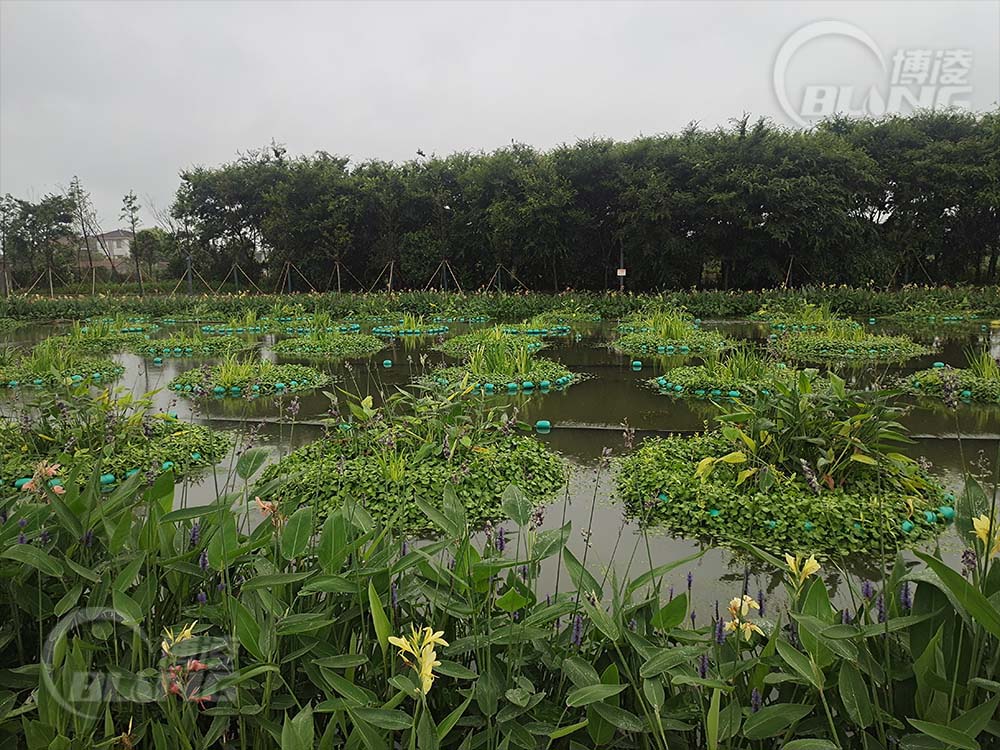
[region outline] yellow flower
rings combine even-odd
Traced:
[[[193,630],[197,623],[197,620],[185,627],[184,626],[175,637],[171,629],[164,628],[165,639],[161,643],[161,647],[165,654],[171,656],[171,649],[178,644],[193,637]]]
[[[981,515],[973,520],[973,525],[976,536],[982,543],[985,550],[989,550],[988,555],[995,556],[1000,554],[1000,528],[996,529],[991,529],[991,525],[989,517],[985,515]]]
[[[426,627],[419,631],[411,625],[411,635],[404,637],[391,636],[387,639],[389,643],[397,647],[401,658],[416,671],[421,685],[421,691],[425,695],[429,692],[436,677],[433,672],[434,667],[439,666],[435,649],[436,645],[448,646],[448,644],[443,638],[443,631],[433,631],[431,627]],[[412,662],[407,655],[413,656]]]
[[[796,580],[796,586],[801,587],[809,577],[817,573],[820,569],[820,565],[816,560],[815,555],[812,555],[803,562],[801,557],[797,555],[793,556],[786,554],[785,559],[790,571]]]
[[[757,633],[763,636],[764,633],[756,624],[746,621],[740,623],[740,629],[743,635],[745,641],[749,641],[753,632]]]

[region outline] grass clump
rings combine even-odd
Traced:
[[[399,392],[389,397],[384,407],[375,408],[370,397],[349,402],[351,422],[332,421],[325,437],[301,448],[263,471],[262,480],[282,479],[278,495],[297,505],[313,505],[323,516],[353,500],[361,504],[380,526],[420,533],[432,527],[420,505],[440,508],[446,486],[453,486],[465,505],[469,523],[476,527],[502,517],[501,501],[504,488],[513,483],[536,505],[546,503],[565,483],[566,473],[561,459],[543,444],[523,432],[529,428],[512,420],[506,408],[494,407],[417,386],[415,393]]]
[[[149,340],[149,334],[138,332],[122,332],[121,327],[115,322],[99,321],[82,325],[78,322],[73,324],[68,332],[51,337],[60,347],[73,350],[81,354],[105,354],[131,350],[135,351]]]
[[[292,364],[276,364],[268,360],[244,359],[231,355],[217,365],[198,367],[183,373],[169,383],[169,388],[186,395],[199,396],[208,395],[252,398],[256,396],[307,390],[323,387],[331,383],[333,379],[329,374],[307,366]]]
[[[505,336],[487,340],[472,350],[461,365],[441,368],[432,373],[431,379],[440,385],[459,384],[489,391],[512,390],[528,390],[567,387],[580,379],[579,375],[574,374],[559,362],[538,356],[534,353],[536,349],[529,346],[520,336]]]
[[[546,345],[536,337],[527,338],[516,334],[506,333],[503,326],[495,326],[476,331],[451,337],[438,344],[435,348],[444,353],[454,357],[464,358],[469,356],[472,352],[484,346],[491,347],[497,345],[508,346],[513,349],[524,346],[532,351],[537,351]]]
[[[860,328],[851,327],[846,324],[838,328],[829,328],[826,332],[786,333],[780,337],[772,335],[771,344],[775,351],[783,357],[800,361],[818,363],[843,360],[881,362],[899,362],[928,353],[930,349],[902,336],[870,335]]]
[[[796,372],[746,346],[740,346],[726,353],[708,355],[701,365],[675,367],[668,370],[662,375],[647,382],[662,394],[683,398],[738,398],[749,392],[760,390],[766,394],[775,381],[788,382]]]
[[[397,323],[387,323],[376,325],[372,328],[372,334],[377,336],[388,337],[435,335],[447,333],[449,329],[447,325],[431,322],[411,313],[405,313],[399,318]]]
[[[18,350],[8,347],[0,355],[0,387],[14,388],[20,386],[51,387],[62,385],[92,384],[100,385],[112,382],[124,372],[124,367],[110,359],[80,353],[76,349],[66,348],[53,337],[39,343],[25,356]]]

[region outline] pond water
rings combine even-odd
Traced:
[[[544,528],[557,528],[567,521],[573,522],[572,549],[601,581],[603,576],[634,577],[648,568],[704,550],[704,556],[673,571],[666,579],[679,593],[686,589],[688,572],[693,573],[695,610],[708,618],[716,600],[726,601],[743,590],[771,592],[780,581],[776,575],[727,550],[640,529],[624,515],[614,496],[613,468],[602,468],[600,457],[606,447],[617,457],[627,450],[623,424],[635,429],[635,443],[651,435],[700,430],[715,412],[710,404],[663,397],[642,382],[661,373],[666,364],[678,365],[679,358],[645,358],[641,371],[633,371],[630,358],[606,347],[615,327],[608,323],[589,325],[569,336],[551,339],[543,355],[559,360],[574,372],[587,374],[587,379],[565,391],[493,397],[517,406],[519,417],[530,424],[545,418],[553,424],[551,434],[538,437],[564,456],[572,468],[566,492],[547,510]],[[181,418],[243,433],[256,426],[277,457],[319,436],[330,402],[320,391],[298,394],[300,408],[293,424],[286,414],[289,398],[215,399],[193,402],[165,390],[172,377],[207,360],[168,357],[160,367],[139,356],[117,355],[126,370],[118,385],[139,394],[158,390],[153,399],[160,409],[177,411]],[[939,402],[919,401],[904,420],[917,441],[903,452],[928,458],[949,490],[959,490],[967,463],[978,460],[990,470],[1000,439],[1000,406],[962,405],[952,412]],[[338,362],[273,355],[269,348],[276,337],[261,336],[263,356],[283,362],[299,362],[326,370],[338,380],[334,386],[382,400],[383,396],[449,358],[433,350],[434,338],[398,338],[364,361]],[[905,331],[918,340],[935,346],[935,353],[900,364],[835,369],[855,387],[865,387],[877,379],[930,367],[935,360],[962,367],[966,348],[988,346],[995,357],[1000,357],[1000,329],[984,330],[978,324]],[[232,473],[231,458],[206,476],[186,481],[182,496],[187,504],[209,502]],[[721,321],[703,324],[732,337],[763,341],[769,332],[763,324]],[[26,326],[3,334],[8,342],[27,346],[59,331],[59,324]],[[881,568],[877,560],[853,559],[843,567],[849,574],[878,580]],[[566,573],[550,562],[543,571],[542,584],[551,589],[567,585]],[[962,548],[951,530],[937,540],[947,559],[956,560]],[[183,329],[195,331],[196,325],[163,327],[153,337]],[[903,333],[887,324],[868,327],[876,333]],[[823,570],[835,588],[839,577],[832,563]],[[469,326],[453,325],[448,335],[464,332]],[[389,369],[381,365],[387,358],[395,363]]]

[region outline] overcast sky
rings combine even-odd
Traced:
[[[745,111],[793,126],[776,98],[773,76],[777,53],[796,30],[822,20],[840,20],[869,35],[890,68],[897,50],[970,50],[974,56],[965,81],[972,92],[962,96],[975,111],[996,108],[1000,89],[1000,2],[868,2],[460,3],[126,2],[76,2],[0,0],[0,192],[30,198],[65,189],[74,173],[91,192],[106,230],[117,225],[122,196],[131,189],[140,196],[146,225],[154,221],[149,206],[169,207],[183,168],[228,162],[240,151],[278,140],[293,154],[324,150],[353,158],[410,159],[418,148],[429,153],[493,149],[517,140],[543,149],[597,135],[622,139],[680,129],[692,121],[714,127]],[[808,85],[888,86],[889,74],[862,40],[827,35],[804,43],[788,62],[786,81],[794,110]]]

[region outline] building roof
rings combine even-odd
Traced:
[[[103,240],[122,239],[126,239],[131,240],[131,233],[127,231],[119,229],[117,229],[98,235],[96,237]]]

